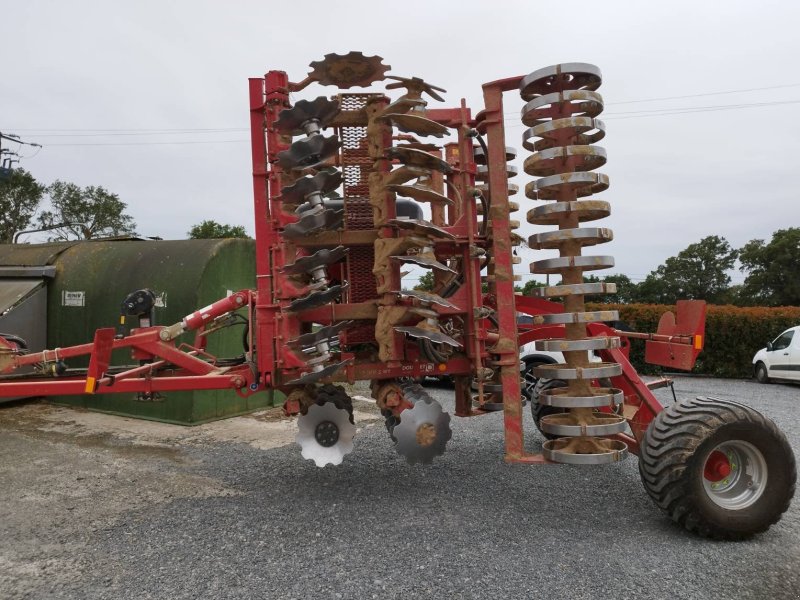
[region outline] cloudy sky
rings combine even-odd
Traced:
[[[88,1],[1,0],[0,130],[44,145],[42,151],[21,163],[45,184],[61,178],[82,185],[101,185],[121,195],[143,234],[182,239],[191,225],[207,218],[253,228],[248,127],[247,78],[282,68],[296,81],[306,76],[308,63],[329,53],[356,50],[383,56],[395,75],[418,76],[447,89],[447,105],[455,106],[463,96],[475,110],[481,107],[481,83],[562,62],[587,61],[602,67],[608,164],[601,170],[611,176],[611,189],[598,197],[612,202],[613,216],[599,224],[613,228],[617,239],[601,251],[617,257],[616,271],[638,279],[687,245],[711,234],[723,235],[736,247],[753,238],[767,238],[778,228],[800,225],[797,179],[800,174],[800,75],[795,67],[800,54],[797,30],[800,8],[793,2],[598,2],[480,1],[328,2]],[[519,96],[507,94],[507,143],[520,148]],[[311,87],[298,96],[311,98],[332,90]],[[535,203],[519,196],[524,211]],[[527,250],[521,273],[535,252]],[[525,224],[522,233],[530,234],[538,228]],[[529,178],[523,174],[515,180],[521,187]]]

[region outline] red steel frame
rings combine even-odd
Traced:
[[[256,244],[257,289],[244,290],[188,315],[182,322],[169,327],[146,327],[118,339],[113,328],[97,330],[93,343],[32,354],[14,354],[5,371],[39,363],[49,363],[88,354],[91,362],[86,376],[24,377],[0,381],[0,396],[40,396],[66,394],[119,393],[231,388],[243,396],[268,388],[290,390],[284,383],[297,375],[304,363],[285,347],[288,340],[298,337],[311,323],[327,324],[346,319],[375,319],[376,307],[372,302],[334,304],[295,315],[282,311],[291,299],[305,292],[280,273],[281,267],[294,260],[292,248],[281,238],[281,229],[295,219],[281,210],[281,172],[276,160],[277,153],[288,148],[288,141],[272,128],[281,110],[289,106],[289,94],[293,85],[283,71],[271,71],[262,78],[249,79]],[[468,379],[491,358],[500,375],[494,381],[502,384],[506,461],[525,463],[545,463],[541,455],[525,452],[518,346],[536,339],[564,338],[564,327],[524,326],[518,336],[517,311],[535,316],[563,311],[562,304],[515,295],[506,165],[502,93],[519,88],[520,76],[483,84],[485,108],[474,119],[462,100],[460,108],[428,110],[426,117],[452,128],[459,138],[447,153],[455,169],[449,183],[459,191],[450,198],[461,203],[448,211],[451,223],[445,228],[456,240],[436,244],[437,254],[461,257],[466,282],[449,300],[459,308],[443,310],[441,314],[474,315],[477,308],[492,306],[496,319],[496,332],[489,332],[486,319],[465,318],[465,353],[437,366],[423,361],[413,344],[396,335],[395,346],[406,358],[382,363],[343,352],[341,358],[353,361],[331,379],[348,381],[418,376],[442,372]],[[662,407],[627,359],[627,347],[601,352],[602,360],[621,364],[624,372],[611,382],[625,392],[625,413],[634,435],[619,435],[635,453],[646,427]],[[204,327],[216,318],[243,307],[249,311],[251,349],[244,364],[220,369],[205,351]],[[488,181],[492,235],[478,240],[476,204],[468,200],[476,172],[470,128],[486,136],[488,151]],[[488,296],[481,295],[480,260],[469,252],[474,245],[483,245],[493,258]],[[108,373],[112,350],[131,348],[132,357],[145,363],[113,374]],[[467,385],[457,386],[456,415],[469,416],[486,413],[474,410]],[[588,325],[590,335],[624,335],[599,322]],[[194,345],[175,346],[174,338],[186,331],[198,331]],[[375,237],[350,232],[347,243],[371,245]],[[0,351],[8,352],[14,346],[0,337]],[[663,335],[671,343],[686,344],[687,340]],[[382,170],[392,168],[385,159]],[[482,383],[477,386],[482,397]]]

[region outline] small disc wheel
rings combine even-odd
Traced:
[[[353,451],[353,438],[356,432],[354,424],[352,402],[343,387],[326,384],[310,391],[313,396],[314,402],[303,407],[297,422],[298,432],[295,441],[301,448],[302,457],[315,463],[317,467],[324,467],[329,464],[338,465],[342,463],[344,456]]]
[[[563,380],[557,379],[539,378],[533,387],[530,399],[531,414],[535,424],[542,436],[549,440],[557,439],[563,436],[555,435],[542,431],[540,424],[541,418],[549,415],[567,412],[564,408],[550,406],[539,404],[538,399],[541,393],[554,389],[566,387],[567,383]]]
[[[679,401],[667,407],[651,422],[642,441],[639,468],[644,487],[662,511],[678,524],[704,537],[733,540],[744,539],[766,530],[779,520],[788,507],[795,490],[796,478],[795,457],[785,437],[773,422],[751,408],[737,403],[711,398]]]
[[[764,384],[771,383],[768,374],[768,370],[763,362],[758,362],[756,366],[755,373],[755,377],[758,382]]]

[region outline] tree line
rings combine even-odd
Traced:
[[[49,185],[41,184],[25,169],[15,169],[8,178],[0,180],[0,243],[12,243],[15,233],[31,229],[45,231],[49,241],[62,241],[136,235],[137,226],[133,217],[126,213],[127,205],[117,195],[100,186],[81,187],[73,183],[58,180]],[[205,220],[189,229],[187,236],[193,239],[226,238],[231,237],[248,238],[244,226],[220,224],[212,220]],[[48,206],[46,210],[41,207],[46,198]]]
[[[603,303],[618,303],[673,304],[680,299],[702,299],[712,304],[746,306],[800,306],[800,227],[776,230],[769,241],[755,238],[738,249],[732,247],[724,237],[712,235],[690,245],[649,273],[644,280],[637,282],[622,274],[599,277],[592,275],[583,277],[585,282],[605,282],[617,284],[617,293],[603,296],[591,297],[592,301]],[[525,295],[533,295],[533,289],[545,286],[544,282],[532,279],[514,289]],[[416,289],[433,290],[433,276],[429,272],[421,277]],[[738,260],[738,270],[745,274],[744,283],[733,285],[730,273],[735,269]]]
[[[688,246],[652,271],[643,281],[636,282],[622,273],[599,278],[591,274],[584,281],[616,283],[618,293],[595,298],[602,303],[630,303],[673,304],[680,299],[703,299],[712,304],[730,304],[742,306],[800,306],[800,228],[792,227],[773,232],[771,240],[753,239],[737,250],[722,236],[710,235]],[[134,235],[137,227],[133,218],[125,212],[127,205],[115,194],[100,186],[81,187],[73,183],[58,180],[49,185],[43,185],[24,169],[15,169],[9,178],[0,181],[0,243],[11,243],[15,233],[32,228],[47,230],[50,241]],[[212,220],[205,220],[189,229],[187,236],[194,239],[248,237],[244,226],[221,224]],[[515,289],[528,296],[545,282],[531,280]],[[433,276],[428,272],[420,280],[415,289],[433,290]],[[732,285],[730,272],[736,268],[746,275],[742,284]],[[40,209],[45,196],[49,202],[48,210]]]

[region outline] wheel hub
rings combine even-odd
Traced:
[[[704,476],[706,480],[713,482],[717,482],[721,481],[730,475],[732,468],[727,456],[721,452],[717,451],[712,452],[707,461],[704,470]]]
[[[314,435],[317,442],[323,447],[328,448],[334,446],[337,442],[339,438],[339,429],[336,424],[330,421],[323,421],[316,426]]]
[[[703,485],[707,495],[717,505],[728,510],[741,510],[754,504],[761,496],[766,488],[768,473],[766,461],[761,451],[752,444],[742,440],[731,440],[718,445],[709,454],[703,470]]]
[[[434,443],[436,439],[436,429],[434,425],[430,423],[424,423],[418,427],[416,433],[416,439],[418,444],[422,447],[427,447]]]

